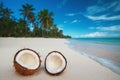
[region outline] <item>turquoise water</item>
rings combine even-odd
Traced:
[[[120,45],[120,38],[73,38],[70,40],[75,40],[88,42],[99,43],[103,44],[107,44]]]
[[[120,76],[120,38],[71,38],[73,39],[69,39],[70,43],[68,45],[73,49],[82,55],[86,56],[94,60],[107,67],[111,70],[119,74]]]

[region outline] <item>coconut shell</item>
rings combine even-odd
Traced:
[[[46,56],[44,64],[45,64],[45,68],[46,72],[52,75],[59,75],[60,74],[66,69],[67,65],[67,60],[63,54],[61,52],[57,51],[53,51],[47,54],[49,55]],[[65,65],[64,69],[61,71],[57,73],[52,73],[47,70],[46,65],[46,61],[48,56],[52,53],[54,53],[52,52],[59,53],[64,59],[66,64]]]
[[[41,60],[39,54],[35,51],[31,49],[27,48],[25,48],[20,50],[15,54],[14,59],[13,63],[14,61],[14,66],[17,72],[23,75],[31,75],[38,71],[40,68],[41,64]],[[29,69],[22,66],[18,63],[16,61],[16,57],[19,53],[20,52],[24,50],[27,50],[32,51],[36,54],[37,54],[38,57],[40,62],[39,66],[35,69]]]

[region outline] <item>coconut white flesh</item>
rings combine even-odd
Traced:
[[[16,62],[20,64],[22,66],[29,69],[34,69],[38,68],[38,67],[40,63],[39,62],[39,58],[37,54],[32,51],[28,50],[24,50],[20,52],[19,52],[17,56],[16,57]]]
[[[66,62],[65,64],[65,60],[61,54],[54,52],[52,53],[47,57],[46,62],[46,68],[49,72],[54,74],[60,72],[64,69]]]

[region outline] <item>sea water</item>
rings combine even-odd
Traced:
[[[100,64],[105,66],[111,70],[119,74],[120,76],[120,38],[73,38],[68,40],[71,42],[69,44],[71,48],[77,51],[81,54],[90,58],[100,63]],[[95,49],[97,50],[94,50]]]
[[[107,44],[120,45],[120,38],[72,38],[71,40],[83,41],[87,42],[100,43]]]

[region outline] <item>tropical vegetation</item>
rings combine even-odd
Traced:
[[[13,11],[11,9],[4,7],[3,3],[0,3],[0,37],[47,37],[47,38],[51,37],[56,38],[70,38],[70,36],[68,35],[63,35],[63,30],[60,30],[54,22],[53,15],[54,17],[54,13],[53,12],[49,12],[49,10],[48,9],[44,9],[40,11],[36,14],[35,14],[34,10],[36,9],[30,4],[26,4],[22,5],[21,9],[19,9],[19,10],[21,17],[18,19],[14,17],[16,16],[13,16]]]

